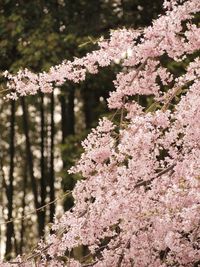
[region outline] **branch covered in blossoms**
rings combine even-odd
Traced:
[[[81,174],[83,179],[77,183],[73,192],[75,204],[72,210],[66,212],[60,219],[56,219],[52,228],[54,233],[49,235],[45,244],[40,244],[36,259],[38,266],[62,266],[79,267],[88,266],[103,267],[108,266],[137,267],[198,266],[200,262],[200,133],[200,59],[198,55],[200,46],[200,31],[196,18],[200,10],[200,0],[188,0],[184,1],[164,1],[166,13],[142,31],[123,29],[111,32],[110,40],[99,40],[99,49],[81,58],[76,58],[72,61],[65,61],[46,72],[35,74],[27,70],[19,71],[17,75],[6,74],[8,81],[8,87],[11,91],[7,98],[16,98],[23,95],[35,94],[40,90],[44,92],[51,92],[55,86],[59,86],[68,80],[79,82],[83,81],[88,73],[96,74],[103,67],[120,62],[121,70],[114,81],[115,89],[108,98],[108,107],[123,112],[119,125],[106,118],[101,119],[97,128],[92,130],[83,143],[84,152],[76,165],[68,172]],[[139,95],[152,97],[156,108],[144,108],[134,99]],[[171,72],[168,64],[163,63],[163,57],[170,62],[179,62],[184,68],[184,74],[180,75]],[[90,252],[82,259],[73,258],[73,249],[80,246],[86,246]],[[16,260],[23,267],[33,266],[27,258],[20,257]],[[0,263],[1,267],[13,266],[13,263]]]

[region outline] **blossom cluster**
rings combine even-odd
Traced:
[[[67,80],[78,82],[85,79],[87,72],[96,74],[103,67],[120,60],[121,70],[117,75],[114,83],[116,90],[111,93],[108,99],[109,108],[118,110],[121,114],[120,123],[115,123],[107,118],[101,119],[97,128],[92,130],[83,144],[84,152],[76,166],[72,167],[70,172],[82,174],[83,179],[76,184],[73,194],[75,201],[74,207],[63,215],[60,219],[56,219],[52,228],[53,233],[48,236],[46,243],[40,246],[42,256],[38,261],[38,266],[69,266],[73,267],[90,266],[103,267],[108,266],[137,267],[198,266],[200,262],[200,89],[200,59],[197,54],[200,47],[200,30],[196,22],[195,17],[200,10],[200,0],[187,0],[185,1],[164,1],[166,13],[142,31],[124,29],[111,32],[110,40],[99,40],[99,50],[93,52],[80,59],[75,58],[73,62],[66,61],[59,65],[51,68],[48,73],[33,74],[27,70],[21,71],[16,75],[7,74],[9,88],[14,91],[8,96],[13,98],[23,95],[37,93],[39,89],[44,92],[51,92],[54,86],[60,85]],[[170,72],[169,67],[163,64],[163,57],[167,58],[169,62],[177,62],[185,68],[184,74],[180,75]],[[144,108],[133,98],[137,95],[152,96],[155,108]],[[81,259],[73,258],[73,249],[80,246],[86,246],[90,253]],[[20,266],[28,267],[32,265],[22,257]],[[11,263],[1,263],[1,267],[13,266]]]

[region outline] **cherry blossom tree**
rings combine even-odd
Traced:
[[[68,172],[81,174],[83,179],[78,181],[72,193],[76,204],[59,219],[55,219],[51,234],[47,237],[47,241],[39,243],[37,251],[30,256],[19,257],[10,263],[1,263],[0,267],[17,266],[27,267],[32,266],[32,260],[36,259],[36,266],[63,266],[78,267],[82,266],[111,267],[135,267],[200,266],[200,89],[200,60],[199,56],[200,40],[199,18],[200,0],[170,1],[166,0],[163,5],[166,13],[153,22],[151,26],[141,30],[129,29],[122,29],[111,32],[109,40],[101,38],[98,49],[82,58],[76,58],[72,61],[65,61],[46,72],[35,74],[26,69],[19,71],[16,76],[5,72],[10,92],[7,97],[14,99],[29,94],[35,94],[40,90],[48,93],[68,80],[80,82],[86,78],[87,73],[96,74],[104,67],[113,64],[118,64],[122,67],[114,82],[116,90],[111,92],[108,101],[109,108],[117,111],[111,118],[102,118],[95,130],[94,128],[83,143],[84,152],[76,165]],[[87,246],[89,253],[79,261],[73,255],[73,249],[80,246]],[[164,59],[181,65],[184,70],[181,74],[173,73]],[[151,97],[154,103],[145,108],[136,100],[138,96]]]

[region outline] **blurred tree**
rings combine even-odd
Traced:
[[[12,250],[12,237],[14,237],[14,225],[12,221],[13,217],[13,204],[14,188],[13,184],[14,176],[14,166],[15,146],[14,144],[15,140],[15,101],[10,100],[10,105],[11,109],[10,122],[10,145],[9,152],[10,160],[9,179],[8,183],[6,186],[6,192],[8,207],[8,220],[11,220],[11,223],[7,224],[6,231],[6,254],[9,258],[10,256],[9,254]]]

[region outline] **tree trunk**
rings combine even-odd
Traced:
[[[10,146],[9,150],[10,160],[9,181],[9,183],[7,187],[5,188],[7,189],[6,192],[8,204],[7,209],[8,207],[8,220],[12,220],[13,214],[12,215],[13,209],[13,196],[14,190],[13,186],[14,174],[14,164],[15,146],[14,142],[15,136],[15,101],[11,101],[11,108],[10,127]],[[12,239],[14,236],[14,227],[13,222],[11,222],[6,225],[6,247],[5,254],[7,259],[10,259],[11,257],[12,247],[13,249]]]
[[[41,99],[40,112],[41,120],[40,139],[40,150],[41,154],[40,165],[41,172],[40,185],[40,195],[41,201],[40,206],[44,206],[45,205],[46,195],[46,190],[45,171],[45,163],[44,150],[45,132],[44,113],[44,97],[42,93],[41,94]],[[43,229],[45,228],[45,222],[46,210],[45,208],[40,211],[41,223],[40,227]]]
[[[75,91],[73,87],[71,88],[67,88],[67,93],[62,92],[61,97],[60,95],[61,109],[61,115],[62,119],[61,123],[62,133],[62,142],[64,145],[65,141],[65,138],[69,135],[73,135],[75,132],[75,120],[74,107],[74,103]]]
[[[62,118],[61,122],[62,136],[62,144],[64,145],[66,142],[66,138],[70,135],[74,135],[75,133],[75,122],[74,105],[75,91],[74,87],[66,88],[65,92],[63,91],[60,97],[61,109],[61,114]],[[67,175],[64,182],[62,186],[64,191],[71,190],[74,186],[74,180],[72,175]],[[65,198],[64,205],[64,209],[66,210],[70,209],[73,205],[73,197],[69,196]],[[68,166],[67,158],[63,154],[62,158],[63,166],[64,171]]]
[[[23,113],[23,125],[26,142],[26,153],[28,165],[29,173],[31,180],[31,185],[33,192],[34,197],[34,201],[35,209],[38,209],[40,206],[38,198],[38,190],[36,180],[34,173],[33,158],[31,147],[30,139],[29,134],[29,130],[28,117],[26,107],[25,99],[22,96],[21,101],[21,102]],[[39,236],[43,236],[44,232],[43,234],[44,227],[43,229],[43,220],[42,215],[39,210],[37,213],[38,225],[38,230]]]
[[[21,217],[22,216],[21,225],[20,240],[19,249],[19,253],[21,256],[23,252],[24,242],[24,222],[23,218],[25,214],[25,209],[26,203],[25,199],[26,195],[27,179],[27,162],[25,161],[24,171],[23,180],[23,190],[22,207],[22,213]]]
[[[99,103],[99,94],[95,91],[88,87],[87,82],[85,86],[83,89],[82,93],[84,102],[84,107],[83,105],[84,110],[85,120],[86,129],[90,129],[93,125],[93,122],[97,120],[96,108],[98,107]]]
[[[55,181],[54,162],[54,137],[55,133],[54,116],[54,94],[52,91],[51,97],[51,101],[50,105],[51,105],[50,109],[51,119],[51,129],[50,146],[50,166],[49,177],[50,195],[50,202],[54,201],[55,197],[55,189],[54,185]],[[50,206],[50,222],[53,222],[53,220],[55,212],[55,203],[52,203]]]

